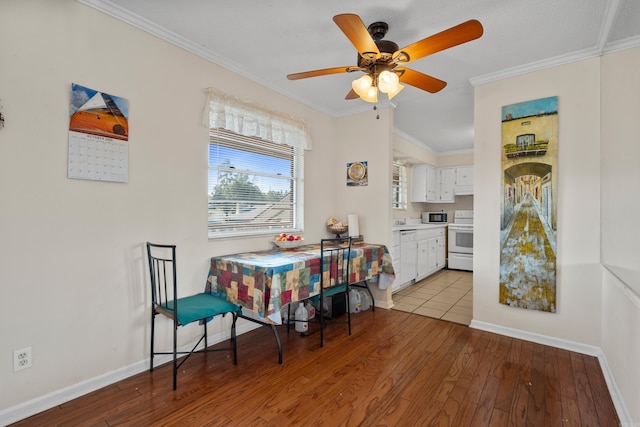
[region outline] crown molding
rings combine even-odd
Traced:
[[[614,42],[607,42],[612,28],[617,16],[621,9],[621,0],[610,0],[608,5],[604,22],[601,28],[597,43],[595,47],[578,51],[565,55],[561,55],[521,66],[511,68],[475,77],[469,79],[470,83],[475,86],[492,82],[520,75],[591,58],[629,48],[640,46],[640,36],[631,37],[626,39]]]
[[[521,66],[519,66],[471,78],[469,80],[472,85],[476,86],[524,74],[558,66],[594,57],[600,56],[600,49],[592,48],[546,59]]]
[[[418,140],[412,136],[394,127],[394,134],[402,138],[406,139],[406,140],[422,149],[427,151],[435,155],[439,154],[429,146],[426,144]]]
[[[138,15],[134,14],[107,0],[77,0],[81,3],[137,28],[185,50],[261,85],[273,91],[288,97],[315,110],[325,114],[333,118],[338,118],[359,112],[366,111],[367,107],[358,108],[341,114],[337,114],[317,105],[311,103],[299,97],[294,92],[283,92],[282,89],[273,87],[272,85],[253,74],[251,74],[239,65],[206,49],[201,46]]]

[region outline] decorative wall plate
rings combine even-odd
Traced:
[[[354,181],[358,181],[362,180],[365,176],[366,172],[366,169],[364,165],[360,162],[354,162],[348,169],[348,177]]]

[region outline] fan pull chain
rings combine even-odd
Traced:
[[[377,109],[377,104],[374,104],[373,109],[375,112]],[[376,116],[377,121],[378,120],[379,120],[380,117],[378,113]]]

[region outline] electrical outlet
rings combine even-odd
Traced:
[[[14,372],[29,368],[32,366],[32,347],[27,347],[22,349],[14,351],[14,355],[13,359],[14,363]]]

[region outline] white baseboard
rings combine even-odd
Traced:
[[[472,320],[470,326],[472,328],[478,329],[528,341],[563,349],[597,357],[602,353],[602,350],[598,347],[583,344],[566,340],[525,331],[488,323],[475,320]]]
[[[537,343],[571,351],[592,356],[597,357],[610,394],[622,427],[630,427],[639,425],[633,423],[624,401],[607,362],[606,357],[601,348],[571,341],[515,329],[475,320],[472,320],[470,326],[472,328]]]
[[[0,426],[5,426],[52,408],[99,389],[145,371],[149,370],[149,358],[130,365],[89,379],[28,401],[0,411]],[[243,321],[239,321],[237,325],[237,336],[261,326],[254,323]],[[220,332],[207,337],[210,346],[230,338],[230,333]],[[154,358],[154,367],[173,360],[171,355],[159,355]],[[179,347],[179,351],[189,351],[196,342]]]
[[[394,305],[392,300],[388,301],[377,301],[376,299],[375,303],[375,307],[378,308],[387,309],[391,309]]]

